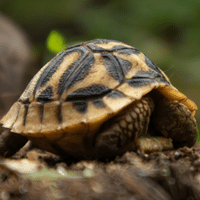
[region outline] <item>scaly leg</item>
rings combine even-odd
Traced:
[[[100,130],[96,138],[95,144],[96,156],[99,157],[110,157],[122,154],[128,151],[134,151],[138,150],[146,152],[160,151],[169,149],[173,149],[172,139],[164,136],[163,137],[159,136],[153,136],[148,133],[147,135],[151,115],[154,110],[154,103],[151,97],[147,95],[140,100],[135,102],[127,107],[116,116],[104,124]]]

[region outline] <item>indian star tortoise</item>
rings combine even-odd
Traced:
[[[87,157],[109,157],[122,154],[127,151],[134,151],[138,150],[146,152],[158,151],[186,146],[190,147],[194,145],[198,134],[197,126],[194,115],[197,108],[196,104],[175,88],[170,81],[164,72],[160,69],[146,56],[137,49],[119,41],[103,39],[98,39],[81,43],[67,48],[58,54],[42,68],[39,71],[32,79],[19,99],[10,109],[1,121],[5,130],[0,136],[0,155],[7,157],[14,155],[29,139],[37,147],[62,156]]]

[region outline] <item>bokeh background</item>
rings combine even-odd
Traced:
[[[78,42],[90,40],[98,38],[104,38],[118,40],[129,44],[137,48],[144,53],[166,73],[175,87],[176,87],[190,98],[195,101],[198,107],[200,107],[200,9],[200,0],[194,0],[187,1],[179,0],[170,0],[166,1],[152,0],[144,0],[140,1],[136,0],[61,0],[0,0],[0,13],[7,17],[22,29],[28,39],[31,51],[31,64],[28,64],[25,69],[22,90],[37,71],[50,59],[58,52],[62,49]],[[199,125],[200,123],[200,111],[197,110],[196,117]],[[13,79],[18,78],[14,75]],[[0,59],[3,57],[1,53]]]

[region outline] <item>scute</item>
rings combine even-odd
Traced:
[[[52,86],[49,86],[43,91],[42,92],[37,98],[37,101],[40,102],[45,102],[45,103],[52,100],[53,92]]]
[[[8,113],[2,118],[1,123],[2,123],[4,127],[12,128],[12,127],[16,120],[18,116],[19,111],[21,106],[21,103],[17,102],[16,101],[10,109]]]
[[[194,115],[197,108],[195,103],[189,99],[175,88],[171,84],[165,73],[161,70],[150,60],[142,53],[132,46],[113,40],[100,39],[78,44],[68,48],[56,56],[42,68],[33,78],[17,102],[13,105],[8,113],[3,118],[1,122],[5,128],[9,128],[14,132],[22,134],[32,139],[35,137],[42,138],[45,145],[50,149],[52,149],[51,145],[48,146],[48,140],[60,139],[59,145],[66,145],[65,141],[70,138],[68,145],[76,146],[84,140],[80,137],[92,138],[94,134],[104,122],[114,116],[126,107],[136,100],[140,99],[155,88],[167,98],[177,100],[186,105]],[[45,143],[44,138],[47,139]]]
[[[23,129],[22,133],[30,133],[28,134],[40,133],[40,132],[42,128],[42,124],[41,124],[43,117],[43,104],[39,102],[32,102],[32,103],[27,105],[25,104],[27,106],[27,110],[25,114],[24,112],[24,131]],[[13,132],[16,132],[18,130],[18,126],[17,126],[14,124],[13,128],[17,129]],[[13,130],[12,128],[11,130]]]

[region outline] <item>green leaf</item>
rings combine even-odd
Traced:
[[[58,53],[59,52],[64,48],[65,40],[65,39],[62,35],[62,34],[55,30],[52,30],[48,36],[47,39],[46,43],[47,45],[48,50],[54,53]]]

